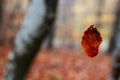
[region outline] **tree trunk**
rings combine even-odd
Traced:
[[[116,35],[119,31],[119,27],[120,15],[120,0],[118,0],[118,1],[116,9],[116,16],[115,14],[116,18],[115,16],[116,19],[113,25],[113,28],[111,32],[112,32],[111,36],[112,34],[111,38],[108,50],[108,53],[112,54],[114,49],[115,49],[116,45],[115,41]]]
[[[3,24],[2,26],[3,22],[2,24],[3,20],[2,22],[3,16],[2,18],[3,14],[3,0],[0,0],[0,46],[3,45],[4,41],[2,35],[3,35],[2,30]]]
[[[50,33],[48,36],[48,45],[47,45],[49,50],[51,50],[53,48],[53,44],[55,31],[55,26],[52,26]]]
[[[109,80],[119,80],[120,78],[120,42],[119,44],[119,48],[117,49],[115,49],[114,53],[112,55],[112,68],[110,78]],[[119,41],[120,39],[120,33],[119,35]]]
[[[120,0],[118,0],[118,3],[116,15],[116,20],[114,26],[114,30],[111,41],[110,48],[109,48],[112,54],[112,68],[111,75],[109,80],[119,80],[120,78]]]
[[[3,11],[2,3],[3,5],[3,0],[0,0],[0,27],[1,29],[2,19],[2,11],[3,13],[2,9]]]
[[[49,33],[51,28],[51,26],[53,26],[56,16],[56,13],[58,0],[32,0],[32,2],[29,9],[24,21],[21,29],[18,33],[15,39],[14,45],[9,55],[8,63],[6,68],[5,71],[4,79],[2,80],[25,80],[25,77],[30,67],[33,60],[36,55],[39,48],[42,44],[42,43],[45,38]]]
[[[97,14],[97,23],[94,25],[97,25],[98,29],[99,28],[101,24],[100,19],[101,17],[104,4],[104,0],[100,0],[96,1],[98,2],[98,8],[96,16]]]

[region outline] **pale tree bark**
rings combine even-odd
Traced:
[[[25,80],[25,77],[30,67],[33,60],[36,55],[38,50],[46,36],[49,34],[51,27],[54,23],[55,22],[56,14],[58,0],[32,0],[32,2],[29,9],[27,13],[21,29],[18,33],[15,39],[13,48],[12,49],[10,53],[9,52],[9,57],[6,69],[5,70],[5,74],[3,80]]]
[[[120,0],[118,0],[118,3],[116,15],[116,20],[114,25],[114,29],[111,41],[111,46],[110,44],[111,47],[109,48],[113,50],[110,50],[112,54],[112,66],[111,75],[109,79],[110,80],[120,80]]]
[[[97,0],[98,4],[98,7],[96,15],[97,17],[97,21],[95,25],[97,25],[98,29],[99,28],[101,24],[100,19],[102,15],[102,12],[104,4],[104,0]]]

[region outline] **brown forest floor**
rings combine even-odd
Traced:
[[[111,63],[110,56],[106,55],[105,52],[100,53],[94,58],[90,58],[84,54],[78,51],[79,50],[71,49],[55,49],[51,51],[47,51],[44,47],[38,54],[27,76],[27,80],[107,80],[108,75],[109,77]],[[7,61],[7,54],[10,49],[9,47],[0,47],[0,78],[3,76],[3,72],[5,65]]]

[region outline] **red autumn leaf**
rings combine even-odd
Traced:
[[[95,29],[94,25],[91,25],[84,33],[84,35],[83,35],[81,43],[84,50],[86,54],[90,57],[94,57],[98,54],[98,50],[100,43],[101,45],[102,39],[102,38],[100,34],[96,28]]]

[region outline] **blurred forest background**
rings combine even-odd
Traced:
[[[46,46],[48,41],[46,40],[43,46],[45,46],[37,57],[27,77],[28,79],[26,80],[107,80],[110,74],[111,70],[111,56],[107,55],[108,51],[107,53],[109,47],[111,38],[113,33],[114,25],[116,18],[116,13],[118,4],[118,0],[59,0],[59,2],[57,18],[55,26],[55,32],[54,36],[53,45],[54,46],[53,51],[47,51]],[[31,0],[1,0],[0,5],[1,6],[2,6],[0,13],[0,70],[4,70],[3,69],[6,63],[7,58],[7,54],[9,51],[16,35],[24,19],[24,17],[29,7]],[[93,24],[94,24],[100,32],[103,39],[103,41],[101,45],[100,46],[99,53],[95,58],[91,60],[90,58],[85,55],[81,47],[81,39],[84,32],[88,27]],[[3,71],[0,71],[0,79],[3,75]],[[84,54],[79,54],[79,53],[83,53]]]
[[[110,1],[104,0],[90,0],[92,1],[84,0],[60,0],[59,3],[58,15],[55,28],[55,34],[54,45],[57,46],[61,46],[76,47],[80,47],[80,41],[83,34],[84,30],[90,26],[90,25],[95,24],[98,29],[99,29],[101,34],[103,38],[103,42],[102,43],[101,48],[107,50],[111,36],[111,30],[113,26],[112,26],[114,22],[117,0],[108,0]],[[17,31],[19,30],[20,26],[21,25],[24,18],[24,16],[30,4],[30,0],[4,0],[3,6],[4,6],[2,14],[2,18],[3,26],[1,26],[0,33],[1,31],[0,39],[5,39],[3,40],[8,42],[6,43],[13,41],[14,37],[15,36]]]

